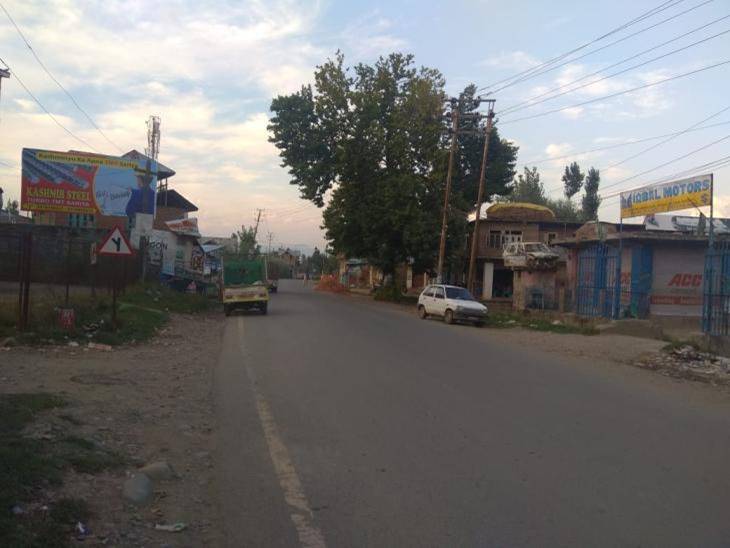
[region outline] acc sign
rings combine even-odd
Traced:
[[[117,227],[112,230],[105,240],[99,247],[98,253],[102,255],[107,255],[128,256],[133,254],[132,248],[128,240],[120,229]]]
[[[712,204],[713,184],[713,174],[708,174],[671,182],[651,185],[625,192],[620,193],[621,211],[621,218],[627,218],[698,207],[708,206]]]

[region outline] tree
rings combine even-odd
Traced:
[[[545,194],[544,187],[540,180],[540,175],[535,166],[531,169],[525,166],[523,174],[519,174],[517,178],[512,185],[510,194],[508,196],[508,200],[514,202],[526,202],[540,205],[544,205],[548,202]]]
[[[564,191],[566,198],[570,199],[581,190],[585,174],[581,171],[577,162],[573,162],[569,166],[565,166],[565,170],[562,179],[564,186]]]
[[[414,67],[413,56],[396,53],[378,59],[373,65],[359,64],[351,69],[344,68],[344,56],[338,52],[334,59],[329,59],[315,70],[314,86],[304,86],[295,94],[275,97],[271,105],[270,141],[279,149],[282,161],[303,198],[323,208],[326,196],[330,199],[323,213],[323,226],[335,253],[364,258],[391,275],[398,264],[411,259],[417,269],[434,265],[438,245],[449,145],[444,108],[444,77],[435,69]],[[446,253],[463,253],[467,226],[466,217],[475,200],[483,136],[460,135],[454,174]],[[487,174],[488,194],[504,194],[513,176],[517,148],[501,138],[495,129],[490,140],[490,170]],[[461,95],[456,108],[467,113],[475,109],[475,86],[469,86]]]
[[[597,219],[598,210],[600,206],[601,200],[598,194],[600,179],[600,171],[592,167],[591,167],[588,172],[585,182],[584,189],[585,193],[582,199],[582,217],[584,221],[592,221]]]
[[[443,78],[438,71],[426,68],[414,69],[412,55],[393,54],[379,60],[372,66],[358,63],[351,71],[344,68],[343,54],[339,53],[316,69],[314,90],[308,85],[293,95],[276,97],[272,102],[271,141],[280,149],[280,155],[291,176],[291,183],[298,186],[302,197],[323,207],[325,194],[331,191],[329,203],[323,213],[324,227],[336,253],[363,257],[392,274],[396,265],[412,256],[425,261],[424,254],[432,255],[437,243],[438,232],[433,209],[445,163],[441,146],[443,87]]]
[[[555,200],[548,199],[545,205],[553,211],[557,220],[567,222],[579,222],[581,219],[581,213],[576,206],[573,201],[567,198],[564,198]]]
[[[231,238],[233,239],[235,252],[238,255],[249,257],[256,257],[260,252],[260,247],[256,243],[254,227],[246,227],[242,225],[241,230],[235,232],[231,234]]]

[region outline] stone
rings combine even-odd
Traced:
[[[148,476],[142,473],[138,473],[125,481],[123,488],[123,497],[128,501],[136,505],[144,505],[149,503],[153,497],[153,486],[152,482]]]
[[[7,337],[0,339],[0,347],[7,347],[14,346],[16,343],[16,339],[13,337]]]
[[[171,466],[166,461],[159,461],[148,464],[139,470],[139,473],[146,475],[149,478],[153,480],[167,480],[176,478],[177,475]]]
[[[72,347],[78,347],[79,345],[80,344],[76,341],[72,341],[74,340],[67,342],[67,346]]]

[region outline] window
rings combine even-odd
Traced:
[[[502,246],[502,231],[489,231],[488,240],[488,247],[491,248],[500,249]]]
[[[456,287],[447,287],[446,290],[446,296],[450,299],[470,301],[475,301],[474,297],[471,295],[469,291],[464,288]]]
[[[503,232],[502,241],[502,246],[511,243],[516,243],[522,241],[522,231],[511,230],[507,230]]]
[[[552,242],[556,240],[558,235],[554,232],[548,232],[545,236],[545,241],[548,245],[552,245]]]
[[[434,289],[431,285],[424,290],[423,295],[427,297],[432,297],[433,295],[433,289]]]
[[[94,215],[90,214],[82,214],[70,213],[68,217],[69,226],[73,228],[86,228],[94,226]]]
[[[436,287],[434,291],[434,295],[433,296],[438,299],[444,299],[444,289],[441,287]]]

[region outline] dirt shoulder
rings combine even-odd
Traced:
[[[223,318],[221,313],[203,313],[195,315],[172,315],[170,323],[147,344],[122,346],[109,351],[66,346],[0,348],[0,394],[33,393],[58,394],[67,402],[66,406],[42,412],[26,429],[26,435],[52,444],[69,439],[86,440],[90,446],[121,457],[123,464],[95,473],[82,472],[76,466],[65,469],[61,487],[47,489],[40,497],[51,507],[54,500],[70,497],[87,501],[92,514],[86,525],[91,533],[83,535],[85,545],[132,546],[215,546],[218,521],[212,488],[213,419],[211,381],[220,346]],[[123,484],[140,466],[164,460],[175,470],[177,478],[155,481],[153,500],[144,506],[133,506],[122,497]],[[186,528],[178,533],[155,530],[155,526],[184,523]]]

